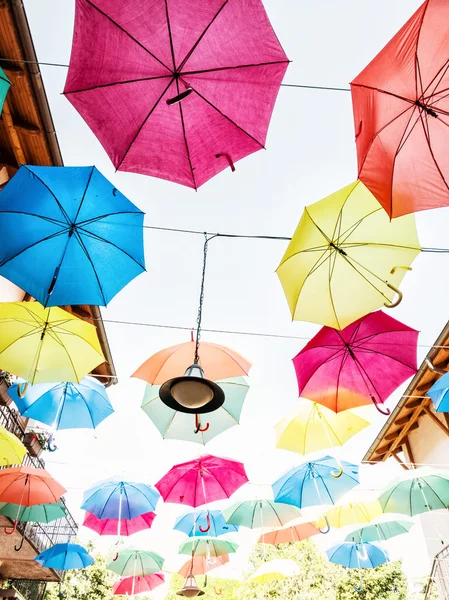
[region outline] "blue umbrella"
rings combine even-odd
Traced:
[[[190,537],[201,537],[205,536],[216,537],[232,532],[238,532],[238,526],[227,523],[222,515],[221,511],[217,510],[211,511],[204,510],[197,512],[189,512],[179,517],[176,522],[173,528],[186,534]],[[210,529],[207,528],[210,524]]]
[[[100,423],[114,412],[104,387],[94,379],[85,377],[79,384],[73,383],[45,383],[28,386],[25,396],[21,393],[22,384],[15,384],[9,388],[8,393],[14,401],[23,417],[31,418],[58,429],[96,428]]]
[[[85,492],[83,496],[83,503],[81,508],[93,514],[100,519],[125,519],[129,520],[148,512],[154,512],[160,495],[155,489],[148,485],[141,483],[137,483],[115,480],[107,480],[99,483]]]
[[[302,508],[319,505],[334,504],[345,494],[359,483],[358,473],[359,467],[354,464],[343,461],[338,462],[330,456],[326,456],[316,461],[304,463],[298,467],[294,467],[272,485],[275,502],[281,502]],[[319,530],[326,534],[329,530],[329,524],[326,530]]]
[[[40,167],[23,165],[2,191],[0,199],[0,274],[23,289],[45,306],[54,306],[88,304],[104,306],[130,281],[145,270],[143,243],[143,224],[144,214],[123,195],[94,167]]]
[[[342,542],[326,551],[329,561],[348,568],[375,568],[382,564],[390,561],[389,556],[386,550],[380,546],[372,543],[368,543],[362,544],[350,542]]]
[[[54,544],[55,545],[36,556],[34,560],[39,563],[42,567],[62,570],[81,569],[87,567],[95,562],[93,557],[89,555],[86,549],[79,545],[67,543]]]
[[[449,372],[439,378],[427,393],[434,403],[436,412],[449,412]]]

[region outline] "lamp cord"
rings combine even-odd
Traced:
[[[202,314],[204,299],[205,278],[206,274],[207,262],[208,245],[210,240],[218,236],[214,235],[208,237],[208,233],[204,232],[203,260],[202,274],[200,291],[199,304],[197,318],[196,339],[194,360],[194,364],[199,364],[199,347],[201,336],[201,332]]]

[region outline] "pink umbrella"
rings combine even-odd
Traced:
[[[118,531],[120,536],[129,536],[146,529],[150,529],[157,513],[151,512],[143,514],[131,519],[118,519],[100,519],[93,514],[86,511],[83,526],[91,529],[100,535],[117,535]]]
[[[165,502],[177,503],[197,507],[218,500],[228,498],[240,487],[249,481],[243,464],[234,460],[217,457],[210,455],[206,455],[197,459],[174,466],[155,486],[159,491]]]
[[[137,595],[143,593],[150,592],[164,583],[165,579],[164,575],[161,573],[155,573],[144,577],[129,577],[121,578],[114,583],[113,590],[114,595]]]
[[[244,157],[264,147],[269,123],[279,88],[289,62],[271,26],[261,0],[185,0],[125,2],[121,0],[76,0],[74,37],[69,70],[64,92],[101,142],[117,170],[136,172],[176,182],[196,189],[215,175]]]
[[[324,326],[319,332],[299,353],[293,360],[298,382],[299,395],[321,404],[336,412],[342,411],[373,402],[377,409],[384,414],[390,414],[389,409],[384,413],[379,407],[399,385],[417,372],[417,344],[418,332],[382,312],[378,311],[363,317],[340,331]]]

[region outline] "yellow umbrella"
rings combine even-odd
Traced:
[[[298,575],[300,571],[298,565],[293,560],[287,559],[276,559],[263,563],[249,579],[250,583],[264,583],[281,580],[293,576]]]
[[[392,220],[371,193],[361,182],[357,181],[322,200],[306,207],[298,226],[277,270],[293,319],[307,321],[342,329],[359,318],[383,306],[393,307],[398,304],[402,296],[397,288],[414,259],[421,250],[418,240],[414,216],[408,215]],[[396,293],[400,297],[393,303]]]
[[[344,445],[351,437],[369,425],[369,422],[348,410],[336,413],[329,409],[316,403],[308,401],[307,405],[295,409],[288,414],[275,426],[277,442],[276,447],[304,455],[321,450]]]
[[[0,369],[8,371],[24,379],[32,384],[47,382],[78,382],[95,367],[104,362],[104,358],[98,338],[95,326],[82,320],[58,307],[45,308],[37,302],[11,302],[9,303],[0,303]]]
[[[329,510],[321,516],[317,522],[317,527],[322,527],[326,525],[330,527],[342,528],[348,526],[369,522],[383,514],[382,508],[378,500],[373,501],[349,503],[345,505],[338,505]]]
[[[21,465],[24,457],[27,453],[27,449],[16,436],[8,431],[2,426],[0,424],[0,465],[4,466],[17,465]]]

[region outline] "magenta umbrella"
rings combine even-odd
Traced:
[[[384,412],[380,407],[396,388],[417,372],[417,346],[418,332],[382,312],[378,311],[363,317],[340,331],[324,326],[293,360],[297,378],[300,396],[321,404],[336,412],[342,411],[373,402],[377,409],[384,414],[391,414],[388,409]]]
[[[114,595],[136,595],[152,591],[153,590],[164,583],[165,579],[164,575],[161,573],[155,573],[144,577],[129,577],[121,578],[114,583],[113,590]]]
[[[168,0],[125,2],[121,0],[76,0],[75,22],[72,53],[64,94],[86,121],[105,149],[117,170],[136,172],[161,178],[196,189],[215,175],[251,153],[264,148],[270,119],[281,83],[289,62],[272,28],[261,0]]]
[[[108,518],[104,519],[100,519],[92,513],[86,512],[83,525],[101,535],[112,535],[116,536],[119,531],[119,536],[129,536],[141,531],[151,528],[153,522],[157,514],[153,512],[146,513],[130,519],[112,519]]]

